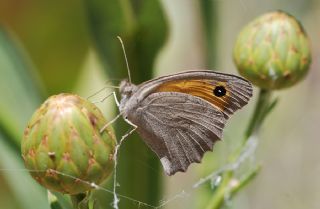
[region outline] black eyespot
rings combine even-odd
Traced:
[[[226,90],[224,86],[216,86],[214,90],[213,91],[214,95],[218,97],[222,97],[222,96],[226,95]]]

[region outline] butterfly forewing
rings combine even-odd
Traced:
[[[196,97],[199,97],[207,101],[224,113],[227,118],[237,110],[243,106],[248,103],[249,100],[252,95],[252,87],[249,82],[239,78],[235,76],[225,74],[209,73],[207,72],[202,75],[211,75],[200,79],[195,75],[187,77],[183,76],[183,75],[176,79],[166,82],[164,82],[156,87],[154,91],[157,92],[180,92],[192,95]],[[223,94],[215,94],[215,90],[220,88],[226,92]]]

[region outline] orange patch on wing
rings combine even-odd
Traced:
[[[155,91],[156,92],[177,92],[189,94],[194,96],[199,97],[207,101],[216,107],[223,111],[227,108],[228,103],[229,91],[224,82],[218,82],[211,80],[180,80],[176,81],[172,81],[161,84]],[[214,89],[218,86],[224,86],[226,90],[226,95],[219,97],[214,94]]]

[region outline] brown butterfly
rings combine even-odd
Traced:
[[[145,82],[139,85],[135,85],[127,81],[122,81],[120,85],[121,100],[119,108],[121,113],[125,120],[130,121],[137,129],[137,131],[146,143],[157,155],[160,159],[164,169],[167,175],[172,175],[179,171],[185,172],[190,164],[195,162],[199,163],[206,151],[213,149],[214,143],[222,137],[223,129],[228,118],[237,110],[247,104],[252,94],[252,85],[244,79],[238,76],[210,71],[187,71],[181,73],[165,76]]]

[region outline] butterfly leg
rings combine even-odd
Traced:
[[[112,93],[112,94],[114,98],[116,104],[119,109],[120,104],[115,92],[114,90]]]
[[[109,94],[105,97],[101,99],[96,101],[93,101],[91,102],[95,104],[104,102],[106,99],[113,95],[115,95],[115,92],[113,92]],[[119,101],[115,100],[118,107],[118,103],[117,102]]]
[[[99,94],[103,91],[104,91],[111,88],[115,89],[119,88],[118,86],[108,85],[104,86],[103,88],[98,91],[87,97],[87,100],[89,100]],[[99,103],[105,101],[109,96],[113,95],[115,99],[117,106],[120,106],[118,105],[119,103],[117,99],[114,90],[112,93],[107,95],[107,96],[102,99],[97,101],[93,101],[93,103]],[[105,83],[108,83],[112,80],[110,80]]]
[[[106,124],[100,129],[100,133],[104,131],[108,126],[116,121],[122,114],[122,113],[121,111],[118,115]],[[120,104],[117,98],[115,91],[112,92],[112,93],[107,96],[107,97],[102,100],[103,101],[110,96],[113,95],[115,102],[118,108],[119,108]]]
[[[122,114],[122,113],[121,111],[118,115],[106,124],[100,129],[100,133],[104,131],[108,126],[116,121]],[[119,100],[118,100],[115,92],[113,92],[111,93],[104,98],[99,102],[102,102],[110,96],[113,95],[115,102],[118,108],[119,108],[120,105]],[[133,127],[134,127],[130,133],[126,135],[129,135],[138,128],[137,127],[137,126],[129,120],[126,118],[123,119],[127,122],[127,123]]]
[[[123,119],[127,122],[127,123],[133,127],[134,127],[134,130],[138,128],[139,127],[126,118]]]
[[[106,124],[100,129],[100,133],[102,133],[109,125],[113,123],[121,116],[122,116],[122,115],[121,111],[118,115]]]
[[[121,138],[117,146],[121,146],[122,142],[130,135],[137,129],[137,126],[133,127],[130,131],[129,129]]]

